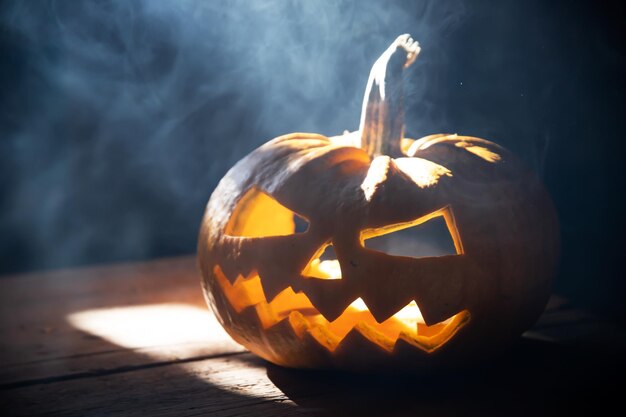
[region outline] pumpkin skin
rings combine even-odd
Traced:
[[[222,179],[209,200],[199,233],[198,254],[206,300],[233,339],[258,355],[278,365],[303,368],[334,368],[381,371],[454,366],[485,356],[511,342],[532,325],[545,308],[557,262],[559,245],[557,217],[549,196],[539,180],[508,151],[484,139],[453,135],[432,135],[416,141],[404,138],[395,157],[368,153],[360,147],[361,131],[334,137],[300,133],[283,136],[266,143],[236,164]],[[394,256],[364,247],[367,239],[427,221],[438,215],[445,218],[457,254],[432,257]],[[328,244],[333,244],[341,274],[322,271],[319,255]],[[294,214],[307,220],[308,230],[296,233]]]

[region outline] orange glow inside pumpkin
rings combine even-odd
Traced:
[[[412,345],[430,353],[442,346],[469,321],[470,313],[465,309],[444,321],[429,326],[425,323],[417,303],[412,301],[382,323],[377,322],[362,299],[357,297],[333,322],[327,320],[315,307],[303,292],[295,293],[291,287],[284,288],[271,302],[266,299],[259,275],[253,271],[248,277],[238,276],[232,283],[225,275],[220,266],[215,265],[213,272],[220,287],[233,309],[238,313],[249,308],[255,309],[262,327],[267,329],[286,319],[296,334],[302,337],[306,331],[325,348],[332,352],[354,327],[373,343],[388,351],[392,351],[398,339],[402,339]],[[225,231],[227,235],[238,237],[260,237],[292,235],[296,232],[295,220],[296,214],[262,191],[253,188],[244,195],[233,212]],[[443,216],[458,254],[464,253],[451,210],[444,208],[436,212],[410,222],[361,231],[362,241],[371,238],[421,224],[437,216]],[[320,257],[328,245],[324,245],[312,258],[301,274],[312,279],[341,279],[340,263],[335,259],[321,260]]]

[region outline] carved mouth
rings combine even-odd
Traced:
[[[464,310],[441,322],[428,326],[424,321],[417,303],[413,300],[382,323],[378,323],[363,300],[359,298],[355,299],[335,320],[329,321],[320,313],[304,292],[295,292],[289,285],[268,303],[265,296],[259,275],[254,272],[247,277],[238,276],[232,284],[224,274],[220,266],[216,265],[213,271],[219,285],[230,304],[239,315],[246,310],[254,310],[263,328],[268,329],[285,321],[301,339],[307,333],[324,348],[331,352],[336,350],[351,331],[356,330],[371,342],[388,352],[392,353],[399,338],[427,353],[432,353],[447,342],[469,321],[470,313]]]

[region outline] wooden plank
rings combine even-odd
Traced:
[[[225,347],[218,344],[202,342],[165,346],[158,346],[136,349],[125,349],[113,345],[111,350],[97,353],[69,355],[65,357],[3,367],[0,373],[0,389],[10,388],[35,384],[40,381],[72,379],[76,376],[90,374],[109,373],[119,369],[132,368],[140,368],[148,364],[165,364],[199,360],[216,356],[232,354],[246,351],[244,348],[229,341],[229,345]]]
[[[48,306],[70,309],[88,302],[89,306],[128,303],[161,297],[172,290],[177,297],[187,297],[198,302],[202,300],[202,296],[197,291],[200,287],[200,274],[196,264],[195,256],[183,256],[152,261],[67,269],[48,272],[42,272],[0,277],[0,312],[10,311],[15,308],[25,308],[26,312],[34,308],[49,308]]]
[[[0,407],[6,415],[62,415],[66,416],[81,415],[157,415],[188,416],[200,415],[223,416],[257,416],[262,415],[285,416],[303,415],[303,410],[297,408],[268,378],[261,361],[246,352],[241,360],[230,357],[220,357],[189,363],[179,363],[162,366],[138,368],[111,374],[93,375],[63,381],[45,382],[25,387],[0,392]]]
[[[0,279],[0,411],[2,415],[101,415],[105,414],[140,415],[325,415],[468,415],[539,415],[578,409],[588,405],[624,407],[610,378],[623,378],[624,333],[620,329],[572,307],[566,300],[554,296],[539,322],[516,347],[487,362],[439,374],[376,376],[288,370],[266,364],[231,341],[204,304],[194,257],[185,257],[145,263],[41,273]],[[149,326],[158,322],[157,332]]]
[[[595,315],[577,308],[560,296],[552,296],[543,314],[531,329],[525,333],[525,336],[563,345],[570,345],[594,351],[600,346],[605,353],[619,355],[626,352],[626,332],[615,324]]]
[[[444,372],[407,375],[360,375],[332,372],[301,371],[285,369],[268,364],[248,353],[181,363],[166,364],[77,377],[73,379],[41,382],[23,387],[0,391],[0,407],[6,415],[174,415],[248,416],[269,415],[275,416],[308,415],[350,416],[469,415],[557,415],[588,410],[595,413],[615,407],[611,412],[620,416],[625,410],[621,398],[621,386],[613,383],[614,378],[622,378],[623,366],[617,367],[613,359],[597,356],[592,362],[574,350],[557,348],[554,344],[525,340],[512,349],[486,363],[468,365],[467,369],[457,369]]]
[[[124,306],[157,305],[163,303],[175,303],[197,307],[209,314],[202,296],[199,273],[196,268],[194,256],[138,264],[80,269],[0,278],[0,341],[0,362],[3,367],[65,357],[76,353],[85,354],[106,352],[117,347],[102,344],[98,337],[75,327],[67,320],[71,314],[83,311]],[[221,346],[228,351],[232,350],[235,345],[231,343]],[[223,336],[222,341],[231,339]]]
[[[0,278],[0,385],[88,372],[99,369],[105,370],[125,366],[139,366],[146,363],[176,361],[242,351],[242,347],[235,343],[223,330],[204,302],[194,257],[182,257],[151,262],[77,269]],[[107,329],[89,329],[89,322],[82,328],[71,322],[72,317],[83,314],[94,316],[106,321]],[[124,332],[137,335],[129,344],[107,339],[106,330],[114,330],[124,325]],[[181,334],[179,328],[185,324],[164,320],[163,314],[179,314],[181,321],[192,320],[195,327]],[[144,331],[157,320],[163,335],[155,340],[153,335]],[[171,307],[159,315],[158,306]],[[110,310],[120,312],[115,315],[108,314]]]

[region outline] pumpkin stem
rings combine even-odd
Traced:
[[[403,69],[409,67],[415,60],[420,51],[419,43],[413,40],[409,34],[403,34],[396,39],[374,64],[371,70],[364,97],[359,130],[361,137],[360,147],[372,157],[383,155],[394,157],[402,156],[400,144],[404,134],[404,99],[402,75]]]

